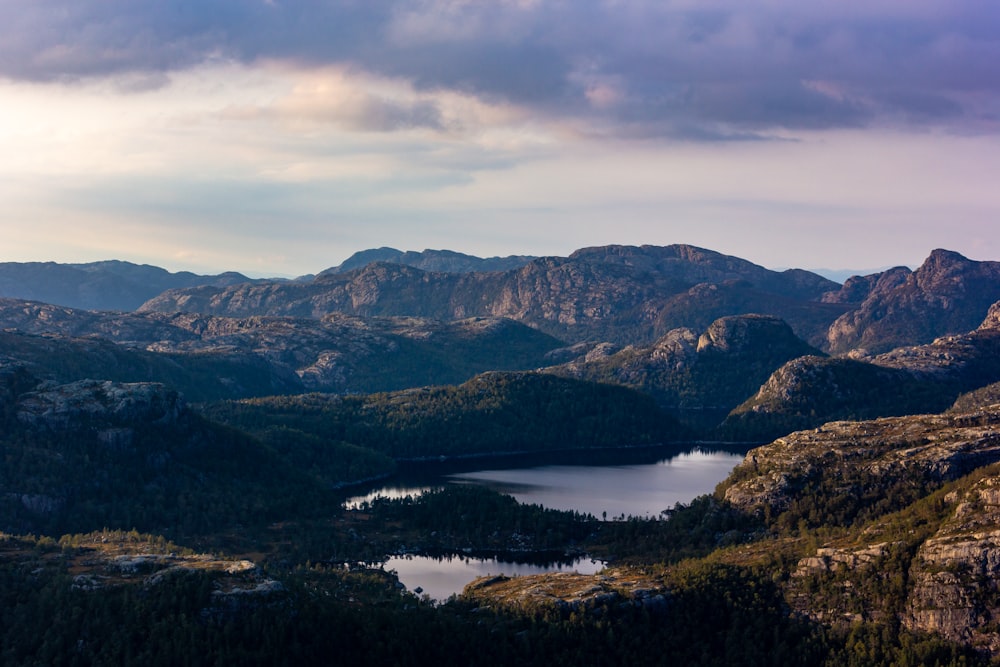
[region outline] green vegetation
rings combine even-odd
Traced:
[[[791,432],[815,427],[833,420],[865,420],[880,417],[913,414],[936,413],[949,407],[959,391],[958,385],[949,378],[926,377],[907,371],[844,358],[801,357],[780,368],[758,394],[737,407],[716,431],[721,439],[767,442]]]
[[[186,413],[175,424],[114,426],[83,423],[70,431],[29,428],[9,419],[0,438],[0,453],[4,464],[0,470],[0,515],[3,519],[2,529],[14,532],[38,532],[54,535],[111,527],[161,533],[176,538],[208,535],[226,526],[258,524],[294,513],[306,513],[335,502],[316,480],[290,466],[272,450],[244,434]]]
[[[342,441],[374,450],[396,459],[650,444],[681,440],[687,433],[676,421],[661,411],[649,397],[625,388],[565,379],[537,373],[487,373],[456,387],[435,387],[361,396],[304,395],[218,403],[204,407],[206,417],[258,434],[273,426],[295,429],[329,441]]]
[[[108,403],[103,412],[78,407],[61,417],[36,409],[36,422],[17,413],[35,382],[22,367],[0,369],[1,529],[21,537],[0,536],[0,663],[13,665],[138,664],[328,664],[332,658],[353,664],[484,663],[503,665],[633,664],[751,665],[985,665],[989,660],[966,645],[911,631],[905,623],[924,544],[954,517],[955,500],[998,474],[990,467],[948,484],[928,467],[868,468],[878,449],[834,452],[791,479],[788,503],[751,516],[724,501],[720,490],[672,509],[664,519],[602,522],[576,513],[546,510],[479,487],[452,487],[413,498],[376,500],[355,511],[340,508],[339,483],[389,474],[406,458],[651,443],[677,439],[685,432],[646,396],[625,388],[531,373],[488,373],[462,385],[359,396],[310,395],[223,402],[143,420]],[[437,607],[400,589],[393,574],[361,565],[403,552],[430,554],[472,553],[565,556],[585,553],[612,561],[615,573],[577,581],[584,597],[545,603],[495,598],[482,586]],[[880,446],[904,446],[917,422],[902,422]],[[954,427],[987,429],[993,422],[975,414]],[[232,566],[220,554],[253,558],[259,569]],[[92,396],[80,389],[62,388],[69,404]],[[741,470],[727,484],[779,469]],[[636,583],[604,594],[603,579]]]
[[[192,401],[216,400],[237,396],[255,396],[288,393],[300,390],[298,379],[290,372],[279,374],[262,358],[256,355],[236,352],[202,352],[187,354],[161,354],[130,348],[97,338],[70,338],[54,336],[36,336],[0,330],[0,348],[5,356],[18,360],[35,378],[64,383],[89,378],[126,382],[159,382],[171,386]]]

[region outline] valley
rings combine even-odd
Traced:
[[[557,257],[477,258],[447,251],[365,250],[336,268],[293,280],[244,280],[237,274],[197,277],[123,264],[0,266],[0,653],[5,664],[176,664],[197,661],[324,664],[330,655],[360,663],[633,664],[987,665],[1000,659],[998,472],[1000,446],[1000,265],[936,249],[917,270],[898,268],[837,283],[803,270],[772,271],[743,260],[692,246],[606,246]],[[484,575],[454,595],[422,597],[393,572],[394,557],[468,557],[603,562],[587,571]],[[561,467],[576,465],[575,499],[562,506],[549,496]],[[136,280],[160,291],[137,300],[81,301],[79,294],[134,295]],[[386,484],[425,490],[348,502]],[[729,452],[703,477],[694,450]],[[676,461],[676,478],[641,478],[661,461]],[[667,493],[645,506],[637,499],[649,489]],[[623,505],[599,504],[622,488]],[[73,292],[84,276],[103,285]]]

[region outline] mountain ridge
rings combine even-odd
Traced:
[[[97,310],[131,311],[149,299],[168,289],[206,285],[224,286],[253,281],[246,276],[232,271],[210,276],[203,276],[184,271],[175,273],[150,265],[141,265],[119,260],[106,260],[91,263],[63,264],[54,262],[0,263],[0,296],[38,301],[82,309]]]
[[[422,271],[409,266],[379,262],[344,273],[323,274],[310,283],[272,283],[225,287],[204,287],[168,291],[142,305],[139,311],[190,311],[227,316],[276,315],[319,317],[333,311],[356,315],[407,315],[447,320],[476,316],[508,317],[570,342],[597,340],[632,343],[648,342],[678,326],[706,327],[718,316],[769,311],[791,323],[800,336],[808,340],[821,338],[830,323],[849,308],[840,304],[821,303],[822,294],[841,288],[839,284],[805,271],[774,272],[742,259],[691,246],[606,246],[581,249],[567,257],[539,257],[518,268],[502,272],[458,274]],[[708,315],[695,316],[686,294],[697,300],[701,292],[712,291],[711,285],[724,285],[716,292],[737,295]],[[670,299],[680,296],[680,303],[671,305]]]

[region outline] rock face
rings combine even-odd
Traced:
[[[514,321],[495,318],[472,318],[448,323],[416,318],[358,318],[334,313],[321,319],[280,317],[231,318],[184,313],[99,313],[9,299],[0,299],[0,327],[18,330],[22,334],[0,333],[8,353],[30,363],[40,376],[64,382],[89,376],[112,372],[115,380],[154,380],[175,384],[194,400],[321,391],[341,393],[392,390],[421,385],[458,383],[486,370],[524,370],[546,365],[545,355],[563,345],[560,341]],[[25,333],[46,338],[28,338]]]
[[[366,316],[407,315],[447,320],[471,317],[503,317],[517,320],[568,341],[605,340],[620,344],[649,342],[682,325],[701,330],[719,316],[767,311],[788,321],[802,338],[824,337],[827,326],[848,308],[840,304],[820,303],[821,296],[837,287],[836,283],[804,271],[773,272],[740,259],[693,247],[680,245],[663,247],[635,247],[613,246],[580,250],[567,258],[549,257],[536,259],[519,268],[497,273],[451,273],[427,272],[399,264],[376,263],[345,273],[323,274],[310,283],[264,283],[223,288],[202,288],[170,291],[142,305],[141,311],[177,312],[184,311],[236,317],[274,315],[318,318],[332,312]]]
[[[147,300],[168,289],[192,287],[200,285],[224,286],[253,281],[245,276],[233,272],[212,276],[201,276],[188,272],[170,273],[161,268],[118,261],[106,261],[84,264],[30,263],[0,263],[0,297],[34,300],[76,308],[99,310],[133,310]]]
[[[83,380],[69,384],[49,387],[22,395],[17,403],[17,419],[24,424],[56,430],[64,430],[76,427],[82,423],[106,426],[125,426],[146,423],[167,425],[175,423],[184,409],[184,403],[177,393],[157,383],[118,383],[107,381]]]
[[[1000,460],[1000,409],[959,415],[924,415],[881,419],[863,422],[832,422],[814,430],[797,432],[750,451],[723,486],[725,499],[738,507],[754,512],[764,511],[774,516],[788,508],[810,488],[824,487],[828,495],[849,494],[858,495],[860,486],[868,485],[867,491],[887,495],[893,484],[935,486]]]
[[[912,272],[905,268],[895,268],[881,274],[849,280],[840,291],[826,296],[825,300],[832,303],[845,303],[865,296],[857,309],[843,315],[829,327],[827,350],[839,354],[859,349],[875,355],[905,345],[918,345],[949,334],[961,334],[979,325],[990,306],[1000,299],[1000,262],[976,262],[948,250],[934,250],[921,267]]]
[[[1000,329],[1000,300],[991,306],[984,321],[980,326],[980,330],[995,330]]]
[[[904,624],[911,629],[936,633],[954,641],[970,644],[995,656],[1000,654],[1000,635],[997,624],[1000,619],[1000,597],[996,583],[1000,577],[1000,479],[989,475],[969,489],[951,494],[947,499],[954,507],[953,514],[933,536],[921,545],[910,569],[912,588],[903,618]]]
[[[1000,475],[1000,404],[987,409],[949,416],[918,416],[859,423],[829,423],[818,431],[797,433],[752,451],[725,484],[725,498],[748,511],[768,513],[779,524],[785,510],[801,513],[811,496],[819,508],[836,505],[835,494],[865,495],[866,487],[876,487],[863,502],[875,507],[868,521],[854,525],[851,531],[799,559],[786,584],[786,598],[794,610],[826,623],[850,623],[864,620],[890,624],[898,622],[911,631],[935,633],[948,640],[969,645],[995,658],[1000,655],[1000,594],[996,585],[1000,575]],[[950,479],[952,486],[926,499],[931,492]],[[920,493],[898,494],[903,484],[911,489],[922,486]]]
[[[796,337],[789,326],[778,318],[761,315],[743,315],[719,318],[700,335],[687,328],[673,329],[649,347],[627,347],[618,351],[597,347],[572,362],[549,368],[545,372],[592,381],[611,382],[639,389],[652,395],[665,407],[686,412],[679,413],[682,419],[696,420],[698,425],[715,426],[728,412],[754,393],[773,371],[790,359],[820,352]]]
[[[967,334],[940,338],[927,345],[900,348],[865,361],[843,358],[800,357],[782,366],[763,384],[755,396],[741,405],[727,419],[722,429],[731,436],[746,439],[769,439],[794,430],[815,427],[827,421],[841,419],[869,419],[877,417],[941,411],[947,409],[960,394],[1000,381],[1000,330],[985,325]]]

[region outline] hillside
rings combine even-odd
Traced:
[[[96,530],[105,527],[142,530],[170,536],[209,536],[239,524],[255,525],[293,511],[302,512],[303,503],[323,503],[325,493],[320,483],[285,463],[274,452],[244,434],[212,424],[190,411],[177,393],[159,384],[86,380],[63,385],[41,384],[20,367],[7,365],[0,371],[2,431],[0,447],[5,464],[0,472],[0,531],[17,534],[38,533],[53,535]]]
[[[598,345],[573,361],[543,369],[546,373],[598,382],[607,382],[631,387],[647,393],[685,422],[707,428],[715,427],[731,410],[754,394],[773,372],[785,362],[801,356],[822,354],[796,337],[788,325],[777,318],[761,315],[744,315],[719,318],[700,335],[687,328],[673,330],[648,347],[627,347],[618,350]]]
[[[523,370],[545,365],[545,355],[563,343],[519,323],[495,318],[470,319],[447,323],[413,318],[361,318],[334,314],[321,319],[265,317],[230,318],[184,314],[91,312],[11,299],[0,299],[0,327],[22,332],[7,335],[6,355],[28,361],[39,375],[66,382],[91,376],[126,381],[159,381],[174,385],[191,400],[322,391],[341,393],[383,391],[430,384],[455,384],[487,370]]]
[[[916,271],[900,267],[879,274],[849,279],[840,291],[827,297],[830,302],[861,302],[857,309],[843,315],[830,327],[827,350],[836,355],[857,349],[873,355],[899,347],[929,343],[938,337],[964,333],[979,325],[991,305],[1000,299],[1000,262],[981,262],[970,260],[957,253],[940,249],[934,251]]]
[[[471,317],[504,317],[519,321],[568,342],[603,340],[623,344],[648,344],[672,329],[685,326],[701,330],[722,315],[766,312],[787,320],[804,340],[822,339],[830,323],[850,307],[820,302],[823,294],[839,287],[836,283],[803,271],[773,272],[741,259],[689,246],[678,245],[663,247],[610,246],[580,250],[566,258],[550,257],[536,259],[519,268],[497,273],[451,273],[429,272],[398,264],[376,263],[344,273],[325,274],[308,283],[275,283],[169,291],[143,305],[140,311],[189,312],[235,317],[262,315],[318,318],[333,312],[364,316],[413,316],[447,320]],[[725,295],[735,289],[739,296],[722,300],[718,306],[708,307],[720,292]],[[705,302],[704,308],[690,305],[693,296],[696,304]]]
[[[812,544],[799,542],[797,558],[786,572],[785,595],[795,609],[827,624],[861,620],[890,627],[897,623],[910,632],[930,632],[949,641],[967,644],[995,658],[1000,654],[1000,637],[996,625],[995,580],[1000,520],[996,489],[1000,444],[1000,406],[944,416],[903,417],[856,423],[834,422],[814,431],[796,433],[748,453],[744,462],[717,491],[737,507],[769,517],[770,524],[785,534],[815,530]]]
[[[658,408],[650,397],[626,388],[567,379],[539,373],[508,373],[490,372],[456,386],[429,387],[369,395],[339,396],[316,394],[222,402],[205,407],[204,414],[211,419],[255,433],[265,433],[273,429],[293,429],[324,440],[345,441],[396,458],[414,458],[641,445],[677,441],[689,435],[685,429]]]
[[[212,276],[203,276],[188,272],[170,273],[162,268],[119,261],[105,261],[80,264],[59,264],[54,262],[0,263],[0,297],[32,300],[82,309],[128,311],[136,309],[144,302],[167,290],[207,285],[222,287],[253,281],[240,273],[230,272]]]
[[[927,345],[899,348],[866,361],[842,358],[803,357],[789,362],[776,371],[754,396],[735,409],[719,429],[723,436],[764,441],[796,430],[815,427],[829,420],[860,419],[942,411],[950,407],[960,394],[1000,381],[1000,330],[994,321],[995,307],[980,328],[965,334],[940,338]]]

